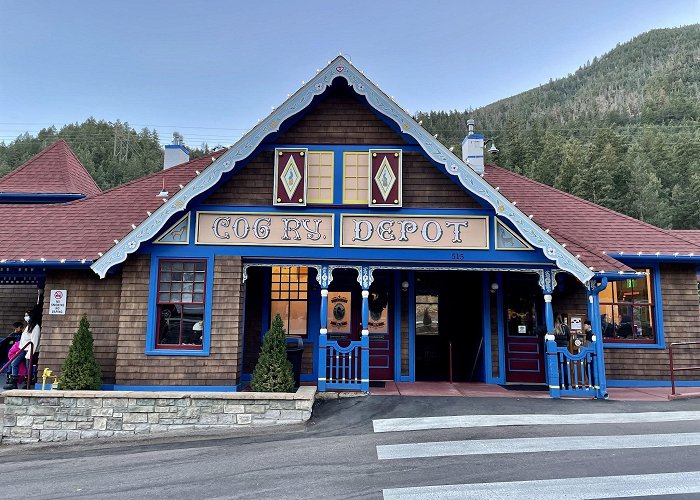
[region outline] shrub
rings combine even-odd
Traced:
[[[253,373],[251,387],[254,391],[265,392],[292,392],[294,388],[294,381],[292,365],[286,358],[286,338],[281,317],[278,313],[273,321],[269,331],[265,334],[259,358]]]
[[[66,390],[100,390],[102,381],[101,376],[101,369],[95,357],[93,344],[94,342],[87,316],[84,314],[81,318],[78,329],[73,338],[69,351],[62,368],[59,385],[59,389]]]

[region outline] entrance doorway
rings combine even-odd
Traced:
[[[544,353],[544,331],[538,326],[541,316],[538,305],[542,300],[542,292],[536,280],[528,277],[514,278],[504,281],[504,300],[506,319],[505,351],[506,373],[506,382],[515,383],[545,383]]]
[[[369,316],[368,320],[369,342],[369,381],[385,381],[394,380],[394,368],[393,275],[389,273],[377,272],[369,289]],[[357,279],[357,273],[352,270],[334,269],[333,280],[329,287],[328,304],[327,339],[338,341],[341,346],[349,345],[349,341],[360,341],[362,331],[362,291]]]
[[[483,335],[482,312],[482,289],[481,276],[476,273],[455,271],[415,273],[415,358],[416,380],[429,381],[450,381],[450,365],[452,365],[452,380],[457,382],[483,381]]]

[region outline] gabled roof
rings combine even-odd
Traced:
[[[323,94],[331,85],[335,78],[344,78],[357,94],[365,97],[370,106],[395,123],[402,133],[415,139],[429,157],[446,168],[448,174],[456,176],[468,191],[483,199],[493,207],[498,215],[511,221],[530,244],[538,248],[561,269],[568,271],[584,282],[594,276],[592,272],[539,226],[533,222],[503,196],[417,123],[409,114],[360,72],[344,57],[338,56],[268,116],[246,134],[200,176],[194,179],[145,221],[105,253],[91,268],[102,278],[110,268],[122,262],[143,243],[155,237],[172,216],[186,209],[190,200],[215,186],[222,176],[248,157],[265,138],[278,131],[284,122],[307,108],[316,96]]]
[[[212,157],[219,157],[224,151],[218,151],[207,156],[155,173],[93,196],[68,203],[57,205],[0,205],[0,260],[14,262],[45,260],[49,262],[58,262],[62,260],[91,262],[98,258],[100,253],[114,245],[114,240],[121,238],[132,230],[132,224],[138,225],[148,218],[148,212],[154,212],[164,204],[157,195],[163,187],[171,193],[178,191],[180,185],[187,184],[212,162]]]
[[[0,179],[0,193],[51,194],[82,194],[88,196],[93,196],[99,194],[101,190],[65,141],[61,138],[16,169]]]
[[[668,231],[595,204],[494,165],[486,165],[484,178],[519,207],[558,240],[596,272],[630,272],[630,268],[616,258],[626,255],[655,257],[660,254],[667,256],[677,254],[691,257],[700,255],[700,231]]]

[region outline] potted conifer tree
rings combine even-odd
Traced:
[[[286,338],[281,317],[278,313],[272,322],[270,329],[265,335],[258,360],[252,376],[251,388],[257,392],[292,392],[294,388],[294,381],[292,365],[287,359],[286,350]]]

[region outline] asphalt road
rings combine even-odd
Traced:
[[[619,497],[663,493],[663,498],[700,498],[700,400],[663,403],[487,398],[423,398],[374,396],[317,403],[308,426],[280,431],[241,435],[168,437],[128,442],[95,441],[72,444],[0,447],[0,498],[229,498],[252,499],[289,498],[485,498],[564,498],[563,491],[577,494],[571,498]],[[493,425],[499,418],[477,418],[473,415],[507,415],[511,425]],[[463,416],[455,419],[424,419],[424,417]],[[394,430],[414,426],[424,430]],[[622,423],[606,423],[608,418]],[[408,417],[413,420],[389,420]]]

